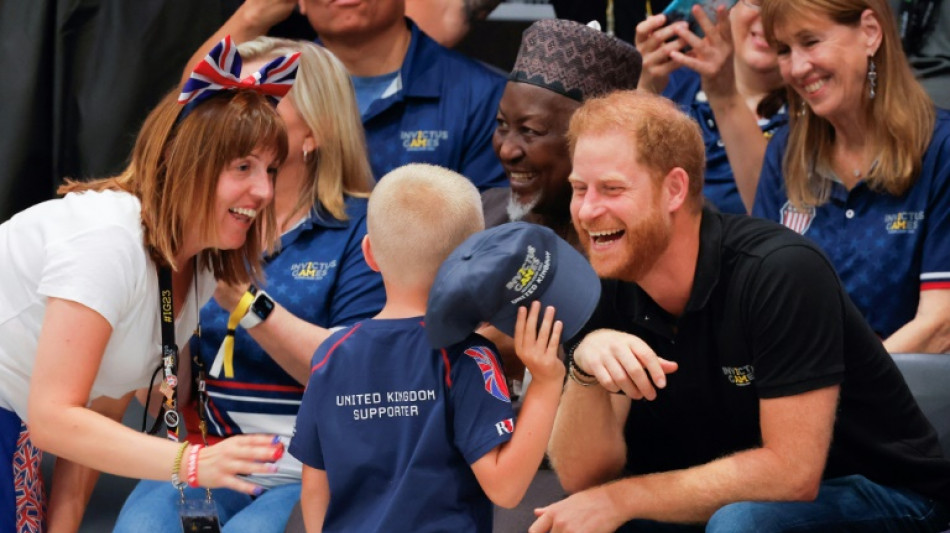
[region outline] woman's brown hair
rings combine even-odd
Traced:
[[[899,196],[905,193],[915,182],[921,170],[923,155],[930,143],[936,118],[935,104],[916,80],[903,52],[894,16],[886,0],[768,0],[762,4],[762,21],[767,40],[774,48],[778,44],[775,37],[776,29],[792,20],[806,20],[824,16],[838,24],[852,27],[858,25],[864,12],[871,9],[882,30],[882,42],[872,58],[877,68],[877,96],[871,100],[866,90],[862,96],[869,131],[866,137],[877,153],[877,162],[864,179],[871,189]],[[830,122],[808,110],[804,101],[792,88],[788,88],[788,107],[790,130],[783,163],[783,170],[788,198],[798,208],[820,205],[828,200],[831,183],[814,172],[815,164],[830,166],[835,131]]]
[[[180,121],[176,90],[167,95],[147,117],[138,135],[129,164],[119,176],[85,182],[67,180],[57,193],[110,190],[122,190],[140,199],[145,245],[156,264],[178,269],[175,257],[183,244],[186,226],[197,227],[200,235],[207,240],[217,233],[215,210],[217,183],[222,172],[233,159],[247,156],[256,149],[275,153],[275,164],[280,164],[287,156],[287,137],[283,123],[266,97],[253,91],[225,91],[204,101]],[[216,278],[229,283],[245,283],[263,278],[261,261],[264,250],[271,250],[277,240],[273,204],[268,204],[254,220],[242,247],[234,250],[205,249],[198,254],[198,268],[211,268]]]

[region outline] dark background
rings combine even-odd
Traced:
[[[176,84],[189,57],[238,7],[242,0],[0,0],[0,70],[7,78],[0,85],[0,223],[24,208],[54,197],[55,190],[65,177],[82,179],[115,175],[124,167],[138,128],[149,110]],[[474,24],[471,33],[457,48],[464,53],[494,65],[508,73],[516,56],[522,31],[530,25],[531,20],[489,20]],[[603,24],[606,0],[552,0],[559,16],[585,22],[598,17]],[[618,36],[631,39],[636,22],[645,11],[646,0],[615,0]],[[270,32],[276,35],[312,39],[314,35],[306,20],[297,13]],[[658,0],[652,10],[659,11],[668,0]]]

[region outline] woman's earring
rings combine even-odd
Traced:
[[[867,77],[869,85],[869,98],[873,100],[876,96],[877,75],[876,68],[873,58],[869,56],[868,59],[869,64],[868,67]]]
[[[303,150],[303,159],[305,162],[308,161],[310,151],[305,148]]]

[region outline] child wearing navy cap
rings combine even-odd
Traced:
[[[516,353],[530,370],[534,380],[524,402],[516,428],[504,374],[494,344],[472,331],[491,315],[476,318],[461,336],[427,335],[426,306],[438,270],[450,253],[484,226],[479,194],[470,181],[454,172],[430,165],[415,164],[396,169],[381,180],[370,197],[363,251],[369,266],[382,274],[388,302],[376,317],[335,333],[315,352],[310,378],[296,422],[296,433],[288,450],[304,464],[301,506],[307,531],[492,531],[492,503],[513,508],[521,500],[543,457],[552,427],[566,370],[557,355],[563,325],[550,305],[543,313],[537,297],[519,300],[514,327]],[[468,293],[459,291],[454,305],[461,311],[471,308]],[[478,308],[497,310],[497,305],[481,302]],[[445,339],[452,344],[435,346],[433,338]],[[452,299],[443,295],[440,307]]]

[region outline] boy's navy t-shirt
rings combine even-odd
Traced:
[[[314,354],[311,375],[297,418],[296,430],[288,452],[308,466],[326,471],[331,493],[323,531],[414,531],[492,531],[492,506],[469,466],[487,452],[512,438],[514,415],[499,358],[493,343],[475,334],[449,349],[432,349],[427,340],[422,317],[402,319],[368,320],[333,334]]]

